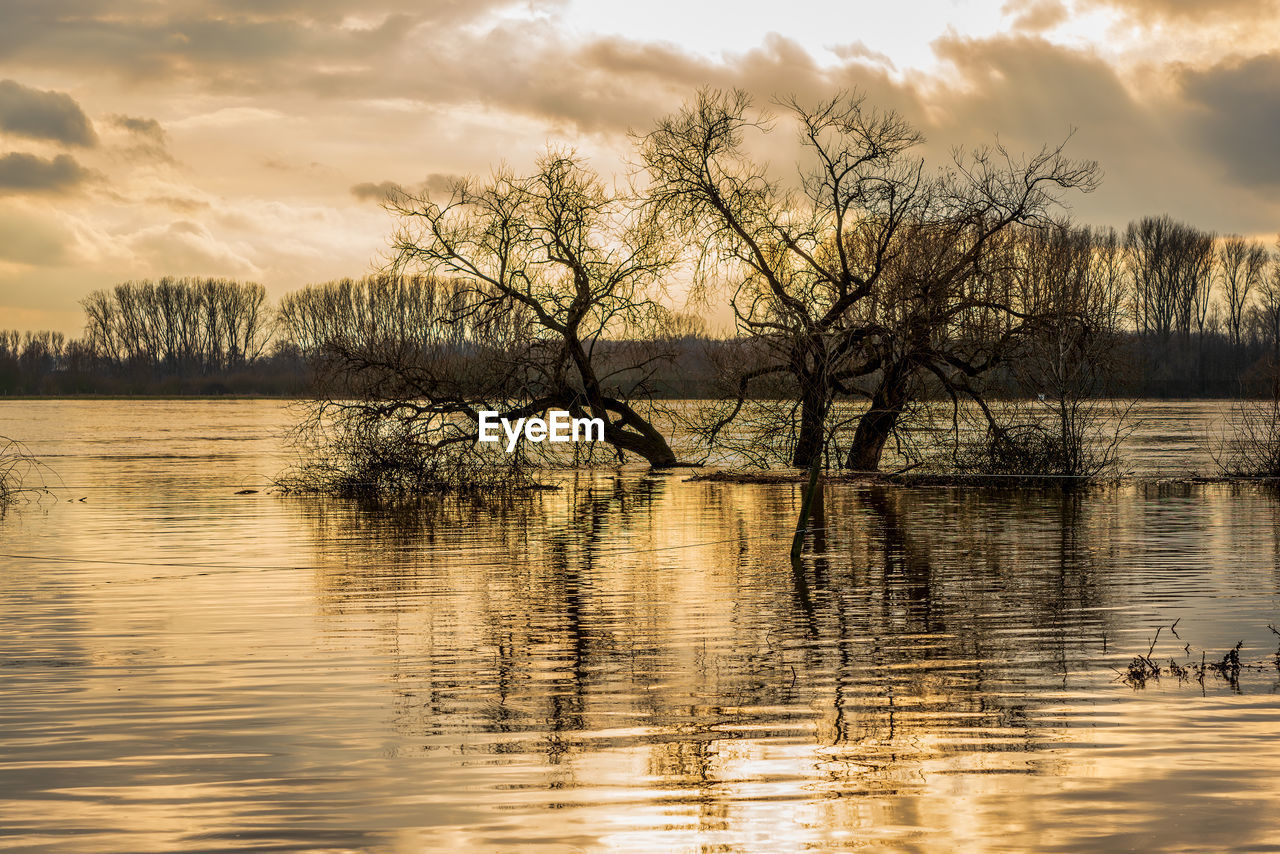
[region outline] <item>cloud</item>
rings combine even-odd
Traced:
[[[130,142],[121,148],[122,153],[129,158],[135,160],[175,163],[167,148],[168,136],[163,126],[156,119],[117,114],[110,117],[111,125],[128,134]]]
[[[444,193],[449,191],[461,180],[461,176],[453,174],[437,173],[430,173],[423,181],[420,186],[424,190],[429,193]]]
[[[49,160],[27,153],[13,152],[0,156],[0,194],[49,194],[64,193],[74,189],[93,177],[95,173],[83,167],[72,156],[61,154]]]
[[[153,118],[146,118],[123,115],[115,115],[110,118],[114,125],[133,134],[149,139],[155,142],[163,144],[166,139],[166,134],[160,122]]]
[[[147,227],[130,236],[127,240],[128,245],[150,268],[178,275],[208,275],[257,276],[260,272],[259,267],[243,255],[243,249],[220,240],[202,224],[186,220],[179,220],[170,224]]]
[[[1059,141],[1072,126],[1090,134],[1102,134],[1112,143],[1122,141],[1118,131],[1131,140],[1150,142],[1149,117],[1145,108],[1132,97],[1117,69],[1093,53],[1052,44],[1038,37],[1020,35],[978,39],[947,36],[934,41],[935,52],[954,72],[944,76],[948,83],[928,97],[936,121],[954,132],[962,132],[969,136],[1014,135],[1022,141]]]
[[[364,182],[353,185],[350,189],[351,194],[358,200],[363,202],[372,201],[380,203],[387,200],[400,189],[400,185],[391,181],[375,182]]]
[[[405,185],[394,181],[362,182],[352,186],[349,192],[358,200],[364,202],[368,201],[383,202],[404,189],[417,193],[425,193],[433,196],[448,194],[461,179],[460,175],[441,173],[429,173],[424,180],[414,185]]]
[[[5,236],[0,242],[0,260],[31,266],[56,266],[66,263],[69,257],[69,247],[73,241],[64,228],[45,215],[25,208],[0,207],[0,233]]]
[[[373,0],[356,8],[347,0],[268,0],[254,3],[232,0],[159,4],[145,0],[8,0],[0,40],[0,61],[63,71],[75,68],[116,75],[134,81],[201,80],[207,88],[268,91],[288,81],[297,69],[365,64],[395,52],[422,28],[444,29],[478,21],[504,8],[529,8],[529,0],[425,0]]]
[[[1012,29],[1019,32],[1036,33],[1051,29],[1066,21],[1069,13],[1064,4],[1058,0],[1008,0],[1002,8],[1004,14],[1013,16]]]
[[[209,112],[197,113],[180,120],[170,123],[173,128],[185,131],[199,131],[223,129],[277,122],[289,118],[281,110],[244,106],[220,108]]]
[[[1245,185],[1267,184],[1273,186],[1280,182],[1280,52],[1243,59],[1233,59],[1202,69],[1184,67],[1178,70],[1176,77],[1188,109],[1184,121],[1185,132],[1214,157],[1226,173]]]
[[[395,77],[390,85],[436,107],[481,104],[487,109],[533,118],[564,131],[619,135],[671,110],[700,86],[742,87],[764,94],[817,91],[819,82],[831,78],[798,43],[771,33],[760,48],[716,61],[665,43],[639,43],[615,36],[570,42],[558,28],[549,24],[533,27],[523,24],[497,26],[479,38],[452,38],[430,53],[427,70],[405,78]],[[856,76],[883,80],[887,70],[855,61]],[[364,87],[357,77],[350,79],[348,85]]]
[[[1113,9],[1135,23],[1151,26],[1166,21],[1200,21],[1208,19],[1222,20],[1258,19],[1274,16],[1280,8],[1279,0],[1082,0],[1081,5],[1085,7],[1101,7]]]
[[[211,204],[204,200],[172,195],[156,195],[147,198],[146,202],[164,207],[180,213],[192,213],[209,209]]]
[[[16,136],[56,142],[68,146],[93,147],[98,139],[90,121],[78,103],[66,93],[29,88],[13,80],[0,80],[0,130]]]
[[[874,50],[861,41],[850,42],[833,46],[830,49],[836,56],[845,61],[864,60],[893,69],[897,68],[887,54]]]
[[[188,86],[205,95],[233,95],[231,105],[209,97],[214,109],[165,122],[174,135],[215,125],[251,124],[296,114],[273,108],[292,95],[392,105],[419,110],[481,106],[588,132],[618,133],[671,109],[700,84],[763,86],[771,78],[781,83],[772,88],[789,91],[786,78],[822,76],[815,60],[795,42],[771,33],[761,48],[719,61],[689,52],[671,43],[643,43],[617,37],[579,39],[559,21],[536,17],[538,9],[560,4],[510,0],[412,2],[408,0],[375,0],[358,10],[338,0],[323,0],[315,5],[285,0],[256,4],[250,17],[236,0],[161,5],[141,0],[10,0],[18,6],[0,37],[0,61],[32,68],[52,68],[64,74],[77,68],[124,78],[139,90],[162,91]],[[851,44],[834,49],[855,65],[882,73],[892,63],[863,45]]]
[[[1094,194],[1067,196],[1072,214],[1081,220],[1120,227],[1141,215],[1164,212],[1218,230],[1256,231],[1276,213],[1272,206],[1249,200],[1205,168],[1206,158],[1190,143],[1180,119],[1186,109],[1179,99],[1169,100],[1167,76],[1155,71],[1135,78],[1093,51],[1056,44],[1034,35],[1005,35],[980,40],[950,36],[934,41],[935,52],[946,64],[941,86],[936,80],[914,81],[925,107],[923,125],[932,143],[973,145],[989,142],[995,134],[1014,152],[1035,151],[1042,145],[1061,142],[1074,130],[1065,150],[1070,157],[1098,160],[1104,173],[1101,186]]]

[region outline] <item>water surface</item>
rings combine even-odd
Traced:
[[[1259,487],[1138,482],[1070,496],[1044,491],[830,486],[801,570],[786,559],[799,496],[792,485],[709,484],[631,469],[565,476],[562,490],[487,505],[447,502],[389,508],[259,493],[287,459],[279,437],[292,416],[275,401],[0,401],[0,434],[22,439],[61,477],[56,500],[10,510],[0,529],[0,848],[37,851],[383,850],[572,851],[1280,851],[1277,668],[1280,501]],[[1222,410],[1218,403],[1166,403],[1128,443],[1131,467],[1153,475],[1210,466],[1200,441]],[[1162,679],[1136,691],[1117,676],[1161,629],[1155,657],[1212,660],[1243,640],[1240,681]]]

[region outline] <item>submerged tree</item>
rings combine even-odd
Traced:
[[[920,165],[904,157],[920,136],[896,115],[864,111],[858,99],[835,98],[808,111],[793,103],[789,106],[800,121],[804,144],[817,155],[818,164],[805,174],[801,189],[792,191],[751,160],[745,149],[749,131],[768,131],[769,119],[752,117],[750,98],[743,92],[702,91],[686,108],[662,120],[640,143],[651,181],[647,194],[656,214],[701,253],[698,269],[702,288],[726,284],[738,329],[759,342],[756,364],[736,377],[738,393],[731,409],[712,426],[711,437],[740,414],[744,400],[761,381],[781,375],[793,383],[796,432],[791,464],[805,468],[821,452],[833,399],[855,378],[874,370],[861,346],[868,335],[847,327],[851,310],[875,293],[881,276],[896,254],[895,236],[913,212],[923,183]]]
[[[551,153],[540,159],[533,175],[520,176],[502,167],[488,181],[455,181],[444,198],[399,192],[387,204],[398,220],[387,274],[360,283],[336,282],[287,299],[280,314],[301,350],[314,353],[320,386],[311,426],[327,430],[332,460],[359,459],[361,464],[320,476],[319,480],[368,480],[397,490],[487,484],[493,475],[522,480],[540,450],[528,447],[512,454],[480,440],[481,412],[490,411],[512,421],[563,410],[574,418],[598,418],[604,423],[603,440],[620,460],[627,451],[660,468],[678,463],[664,435],[652,423],[652,375],[666,355],[663,334],[672,316],[656,302],[661,277],[674,260],[667,238],[627,195],[613,191],[572,155]]]
[[[957,461],[959,470],[987,474],[1006,474],[1091,478],[1116,467],[1118,444],[1128,430],[1129,404],[1117,399],[1126,373],[1122,340],[1125,328],[1127,287],[1121,238],[1113,229],[1098,230],[1065,222],[1034,228],[1020,228],[1013,233],[1016,259],[1004,273],[1026,315],[1036,320],[1019,339],[1004,370],[1014,398],[993,411],[985,406],[980,432],[983,438],[963,445]]]
[[[992,270],[1009,260],[1001,238],[1016,225],[1046,223],[1062,190],[1091,190],[1097,181],[1096,164],[1067,160],[1060,145],[1019,161],[1000,146],[955,156],[952,168],[927,175],[922,160],[911,153],[921,135],[897,114],[868,109],[859,97],[840,95],[809,107],[792,100],[783,105],[798,126],[803,155],[800,186],[792,189],[749,155],[749,135],[769,132],[773,121],[754,115],[746,93],[705,90],[681,110],[662,120],[640,143],[651,181],[647,196],[656,214],[700,253],[700,283],[704,288],[726,285],[739,330],[761,341],[769,356],[738,376],[737,398],[710,430],[712,436],[738,416],[757,381],[782,374],[793,384],[796,432],[791,464],[806,468],[823,452],[836,400],[855,396],[868,402],[856,425],[843,464],[856,470],[877,470],[886,444],[910,403],[939,386],[950,396],[981,401],[982,391],[974,381],[1002,363],[1021,334],[1035,322]]]
[[[0,516],[7,507],[24,496],[51,494],[44,482],[43,475],[49,472],[47,467],[29,452],[26,446],[11,438],[0,436]],[[39,478],[39,483],[32,482]]]
[[[389,204],[401,223],[393,239],[393,269],[448,279],[460,288],[460,308],[446,322],[474,319],[484,324],[504,315],[522,318],[517,338],[521,344],[512,364],[521,374],[516,402],[499,408],[507,418],[535,414],[554,408],[604,421],[604,440],[619,450],[636,454],[654,466],[671,466],[678,462],[664,435],[651,423],[649,411],[651,370],[664,354],[624,342],[659,338],[669,314],[655,299],[661,278],[675,260],[665,233],[624,193],[613,191],[572,154],[550,153],[539,159],[534,175],[518,176],[503,167],[484,183],[467,180],[454,183],[447,199],[438,202],[427,195],[398,194]]]
[[[463,320],[465,294],[457,283],[430,278],[383,275],[355,281],[349,279],[311,286],[284,297],[279,314],[281,329],[311,363],[316,387],[297,437],[303,462],[283,483],[290,489],[363,494],[436,491],[527,482],[527,459],[477,444],[473,422],[489,400],[504,402],[512,392],[511,377],[500,371],[521,323],[517,315],[494,316],[489,323]]]

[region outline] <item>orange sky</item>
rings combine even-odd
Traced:
[[[1000,139],[1015,150],[1034,149],[1077,128],[1069,153],[1100,161],[1106,175],[1100,191],[1072,202],[1078,218],[1119,226],[1142,214],[1167,212],[1208,229],[1273,238],[1280,222],[1280,10],[1274,1],[1086,0],[868,2],[680,2],[444,0],[7,0],[0,13],[0,328],[80,330],[79,299],[90,290],[126,279],[164,275],[220,275],[263,282],[273,297],[303,283],[370,272],[391,224],[376,202],[382,182],[429,187],[449,175],[484,171],[496,160],[527,165],[550,139],[574,146],[605,173],[621,170],[629,128],[642,129],[702,85],[743,86],[765,101],[776,94],[815,98],[845,86],[863,89],[875,105],[897,108],[923,129],[932,161],[956,146]]]

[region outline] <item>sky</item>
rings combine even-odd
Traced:
[[[955,0],[734,2],[573,0],[0,0],[0,328],[82,331],[81,298],[94,289],[161,275],[220,276],[263,283],[272,299],[306,283],[367,274],[376,268],[394,222],[378,204],[388,183],[431,190],[456,175],[484,174],[499,161],[526,168],[549,143],[574,148],[604,175],[625,171],[632,131],[642,131],[705,85],[745,88],[761,103],[791,94],[808,101],[855,88],[874,106],[898,110],[924,133],[923,155],[940,165],[953,148],[1000,141],[1015,151],[1033,151],[1071,135],[1068,154],[1099,161],[1105,177],[1097,192],[1070,199],[1076,219],[1119,227],[1142,215],[1166,213],[1208,229],[1274,241],[1280,217],[1280,0]]]

